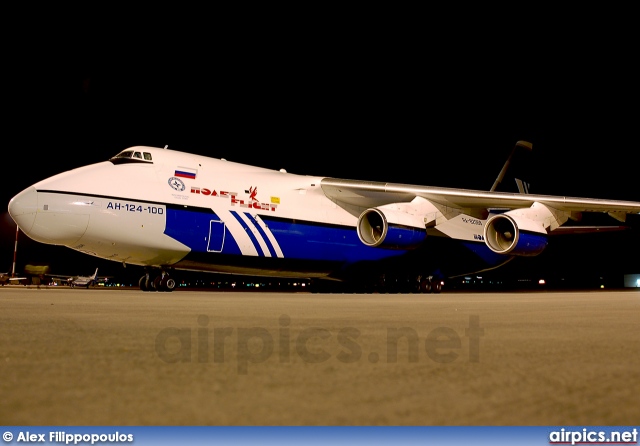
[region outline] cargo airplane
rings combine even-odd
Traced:
[[[67,171],[35,183],[12,198],[8,206],[10,215],[24,233],[37,242],[62,246],[103,259],[146,267],[138,283],[143,291],[174,291],[180,270],[257,276],[308,279],[323,290],[322,284],[342,284],[352,291],[380,291],[441,292],[444,279],[495,269],[518,257],[534,257],[545,251],[551,235],[625,228],[628,215],[640,213],[640,202],[531,194],[522,178],[516,178],[519,193],[498,191],[516,152],[532,150],[531,143],[518,141],[490,190],[474,190],[301,175],[161,148],[142,146],[129,147],[108,160]],[[611,226],[602,227],[572,226],[588,213],[611,217]]]

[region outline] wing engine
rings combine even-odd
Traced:
[[[547,238],[546,234],[524,231],[520,228],[527,226],[528,221],[505,214],[501,214],[491,217],[486,223],[484,236],[486,245],[493,251],[500,254],[506,254],[522,256],[535,256],[541,253],[547,247]]]
[[[548,231],[555,229],[568,220],[568,214],[536,202],[529,208],[517,209],[494,215],[487,220],[484,230],[484,237],[486,245],[493,251],[500,254],[507,254],[521,256],[535,256],[541,253],[546,247],[548,243]]]
[[[426,225],[436,218],[437,210],[434,205],[418,196],[411,203],[394,203],[367,209],[360,214],[357,223],[357,233],[360,240],[367,246],[391,249],[414,249],[424,242],[427,236]]]

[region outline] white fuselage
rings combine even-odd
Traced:
[[[28,236],[40,242],[64,246],[99,257],[119,262],[147,266],[174,266],[195,250],[212,256],[226,252],[244,256],[285,258],[290,244],[299,244],[299,240],[278,236],[266,221],[271,218],[293,221],[302,220],[324,225],[355,227],[356,217],[339,207],[325,196],[320,186],[322,178],[297,175],[216,159],[156,148],[135,147],[151,155],[151,162],[114,163],[106,161],[65,172],[36,183],[13,198],[9,206],[11,215]],[[344,260],[336,250],[334,259],[325,251],[324,256],[327,260]]]

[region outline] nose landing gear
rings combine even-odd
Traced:
[[[152,271],[147,271],[146,274],[139,279],[139,286],[142,291],[151,291],[170,292],[174,290],[176,286],[176,281],[171,277],[167,271],[162,270],[158,272]]]

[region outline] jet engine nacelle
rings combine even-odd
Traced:
[[[547,234],[540,222],[521,215],[517,215],[519,211],[511,211],[503,214],[499,214],[492,217],[487,220],[484,230],[484,237],[486,245],[494,252],[501,254],[506,254],[520,256],[535,256],[541,253],[546,247],[548,242],[547,238]]]
[[[425,241],[427,235],[424,220],[425,218],[397,209],[400,206],[395,204],[382,206],[365,210],[359,217],[357,223],[357,233],[359,238],[365,245],[373,247],[379,247],[391,249],[413,249],[417,247]]]

